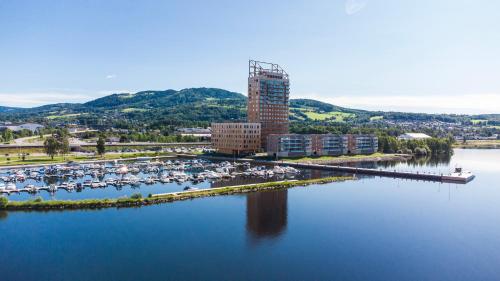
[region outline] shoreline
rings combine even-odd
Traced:
[[[190,191],[184,191],[153,195],[146,198],[131,198],[127,197],[112,199],[94,199],[72,200],[60,200],[38,201],[34,200],[24,201],[7,201],[3,206],[0,200],[0,211],[52,211],[94,209],[135,207],[139,207],[173,202],[205,197],[229,195],[265,191],[284,189],[295,187],[301,187],[316,184],[325,184],[335,182],[341,182],[356,179],[352,176],[336,176],[324,178],[305,180],[282,181],[265,183],[244,185],[206,189]]]

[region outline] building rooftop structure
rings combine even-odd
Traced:
[[[403,140],[412,140],[423,139],[432,138],[428,135],[423,133],[406,133],[399,136],[398,139]]]

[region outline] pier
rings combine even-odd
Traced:
[[[258,160],[245,158],[235,159],[231,159],[224,157],[210,157],[203,156],[204,158],[216,160],[220,160],[242,162],[249,162],[255,164],[277,166],[275,165],[286,166],[290,166],[295,168],[324,170],[331,171],[365,175],[371,175],[384,177],[397,178],[411,179],[428,181],[443,182],[460,183],[464,184],[470,181],[474,178],[474,175],[465,176],[457,175],[451,175],[427,173],[423,173],[418,171],[412,172],[406,172],[402,171],[364,168],[334,165],[306,163],[300,163],[276,161]]]

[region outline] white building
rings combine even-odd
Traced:
[[[31,123],[24,123],[26,124],[14,125],[8,125],[0,126],[0,128],[4,128],[9,129],[13,131],[20,131],[25,129],[28,130],[32,131],[34,133],[38,131],[40,129],[44,128],[44,126],[39,124]]]
[[[417,140],[431,138],[431,137],[423,133],[406,133],[401,135],[397,138],[400,140]]]

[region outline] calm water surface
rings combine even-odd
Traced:
[[[500,173],[500,150],[457,150],[450,161],[438,161],[428,165],[411,163],[392,166],[380,164],[389,169],[447,172],[457,164],[476,173],[476,179],[467,185],[447,184],[373,177],[347,182],[294,188],[287,191],[264,192],[244,195],[208,198],[133,209],[110,209],[97,211],[31,212],[0,212],[0,280],[500,280],[500,188],[498,177]]]

